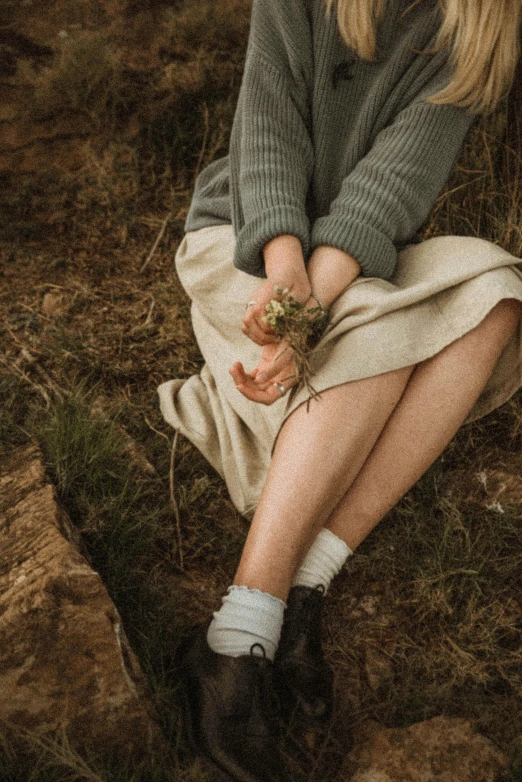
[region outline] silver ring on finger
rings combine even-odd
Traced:
[[[278,389],[281,395],[281,397],[284,397],[287,391],[287,390],[283,384],[278,382],[273,382],[273,386]]]

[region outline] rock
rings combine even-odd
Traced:
[[[380,597],[372,595],[367,595],[362,598],[359,603],[358,609],[363,612],[369,616],[374,616],[377,611],[379,601]]]
[[[508,759],[492,742],[475,731],[471,722],[463,719],[439,716],[427,721],[415,724],[407,728],[386,728],[373,721],[366,722],[357,729],[354,736],[354,745],[335,782],[419,782],[495,782],[508,766]]]
[[[57,504],[52,486],[47,482],[38,449],[33,445],[0,457],[0,659],[0,721],[47,736],[64,735],[78,749],[87,746],[123,756],[141,756],[150,748],[166,753],[166,744],[155,720],[145,680],[126,637],[120,617],[99,577],[78,549],[79,535],[64,512]]]
[[[53,318],[63,314],[65,305],[64,302],[64,296],[62,292],[58,290],[51,290],[44,294],[41,307],[43,314],[49,318]]]

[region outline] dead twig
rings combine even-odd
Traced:
[[[147,326],[151,323],[152,319],[153,312],[156,304],[156,302],[153,298],[145,321],[143,324],[143,328]]]
[[[60,403],[64,403],[64,397],[70,396],[70,392],[64,389],[59,388],[46,371],[30,353],[25,349],[21,351],[21,357],[29,363],[44,381],[47,386],[56,396]]]
[[[203,107],[204,121],[205,124],[204,135],[194,175],[194,182],[195,182],[200,172],[201,167],[203,160],[207,147],[208,139],[210,130],[209,111],[207,104],[205,103]]]
[[[4,357],[0,355],[0,363],[7,369],[8,373],[17,377],[18,377],[40,393],[44,400],[46,405],[46,409],[49,409],[51,402],[49,396],[44,388],[39,384],[35,382],[22,370],[15,364],[7,361]]]
[[[63,393],[67,394],[68,396],[68,392],[63,392],[59,389],[42,367],[41,367],[35,362],[34,367],[35,371],[37,372],[57,398],[59,402],[63,404],[64,400]]]
[[[4,327],[12,339],[16,346],[22,350],[27,350],[27,344],[20,339],[13,331],[10,327],[6,319],[4,319],[3,322]],[[39,350],[33,346],[31,346],[31,350],[39,354],[39,355],[43,355],[42,351]]]
[[[34,315],[39,318],[41,318],[49,322],[53,319],[48,317],[48,316],[41,312],[37,312],[34,308],[27,305],[22,302],[20,305],[22,308],[30,312]]]
[[[151,431],[162,437],[168,441],[166,442],[169,442],[169,438],[166,434],[161,432],[154,427],[146,416],[144,416],[144,418],[145,422]]]
[[[153,245],[146,259],[138,272],[141,274],[147,266],[150,261],[154,255],[159,244],[164,234],[169,221],[172,216],[172,212],[169,213],[163,222],[159,232]]]
[[[176,521],[176,525],[178,545],[178,550],[181,570],[184,570],[183,550],[182,545],[181,526],[179,510],[175,496],[174,474],[175,468],[175,455],[179,433],[177,429],[176,431],[173,442],[171,453],[169,477],[170,491],[170,497],[173,508]]]

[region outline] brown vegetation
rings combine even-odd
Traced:
[[[187,301],[171,265],[197,170],[224,152],[239,84],[248,20],[248,4],[241,0],[69,2],[44,3],[40,19],[8,1],[1,11],[0,77],[9,91],[11,112],[0,124],[5,150],[0,154],[2,243],[0,247],[0,447],[39,440],[61,499],[83,537],[121,613],[132,644],[149,679],[164,731],[177,749],[178,767],[164,768],[156,757],[146,770],[99,769],[94,758],[89,771],[63,747],[33,747],[23,764],[7,742],[2,756],[8,779],[48,779],[202,780],[205,776],[181,740],[175,651],[179,638],[214,609],[232,574],[246,530],[219,479],[187,441],[177,444],[174,487],[182,534],[179,538],[168,488],[172,437],[156,407],[156,387],[161,381],[198,372],[200,356],[192,336]],[[511,770],[504,779],[515,782],[522,766],[522,607],[519,582],[522,553],[519,504],[506,502],[499,513],[451,490],[454,471],[478,472],[521,450],[522,402],[520,394],[500,411],[462,430],[437,464],[370,538],[333,587],[327,613],[328,653],[336,668],[339,702],[333,731],[298,751],[289,733],[285,746],[297,780],[332,779],[346,752],[348,730],[370,716],[393,728],[441,714],[469,718],[510,757]],[[476,124],[448,187],[436,204],[425,235],[454,232],[487,237],[522,255],[522,187],[518,105]],[[157,474],[137,474],[127,457],[121,428],[140,445]]]

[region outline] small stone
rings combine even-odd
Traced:
[[[55,317],[63,313],[64,309],[64,298],[62,292],[53,290],[46,293],[43,298],[41,307],[42,313],[48,317]]]
[[[379,601],[379,598],[372,595],[367,595],[360,600],[358,607],[358,609],[362,611],[369,616],[373,616],[376,614]]]

